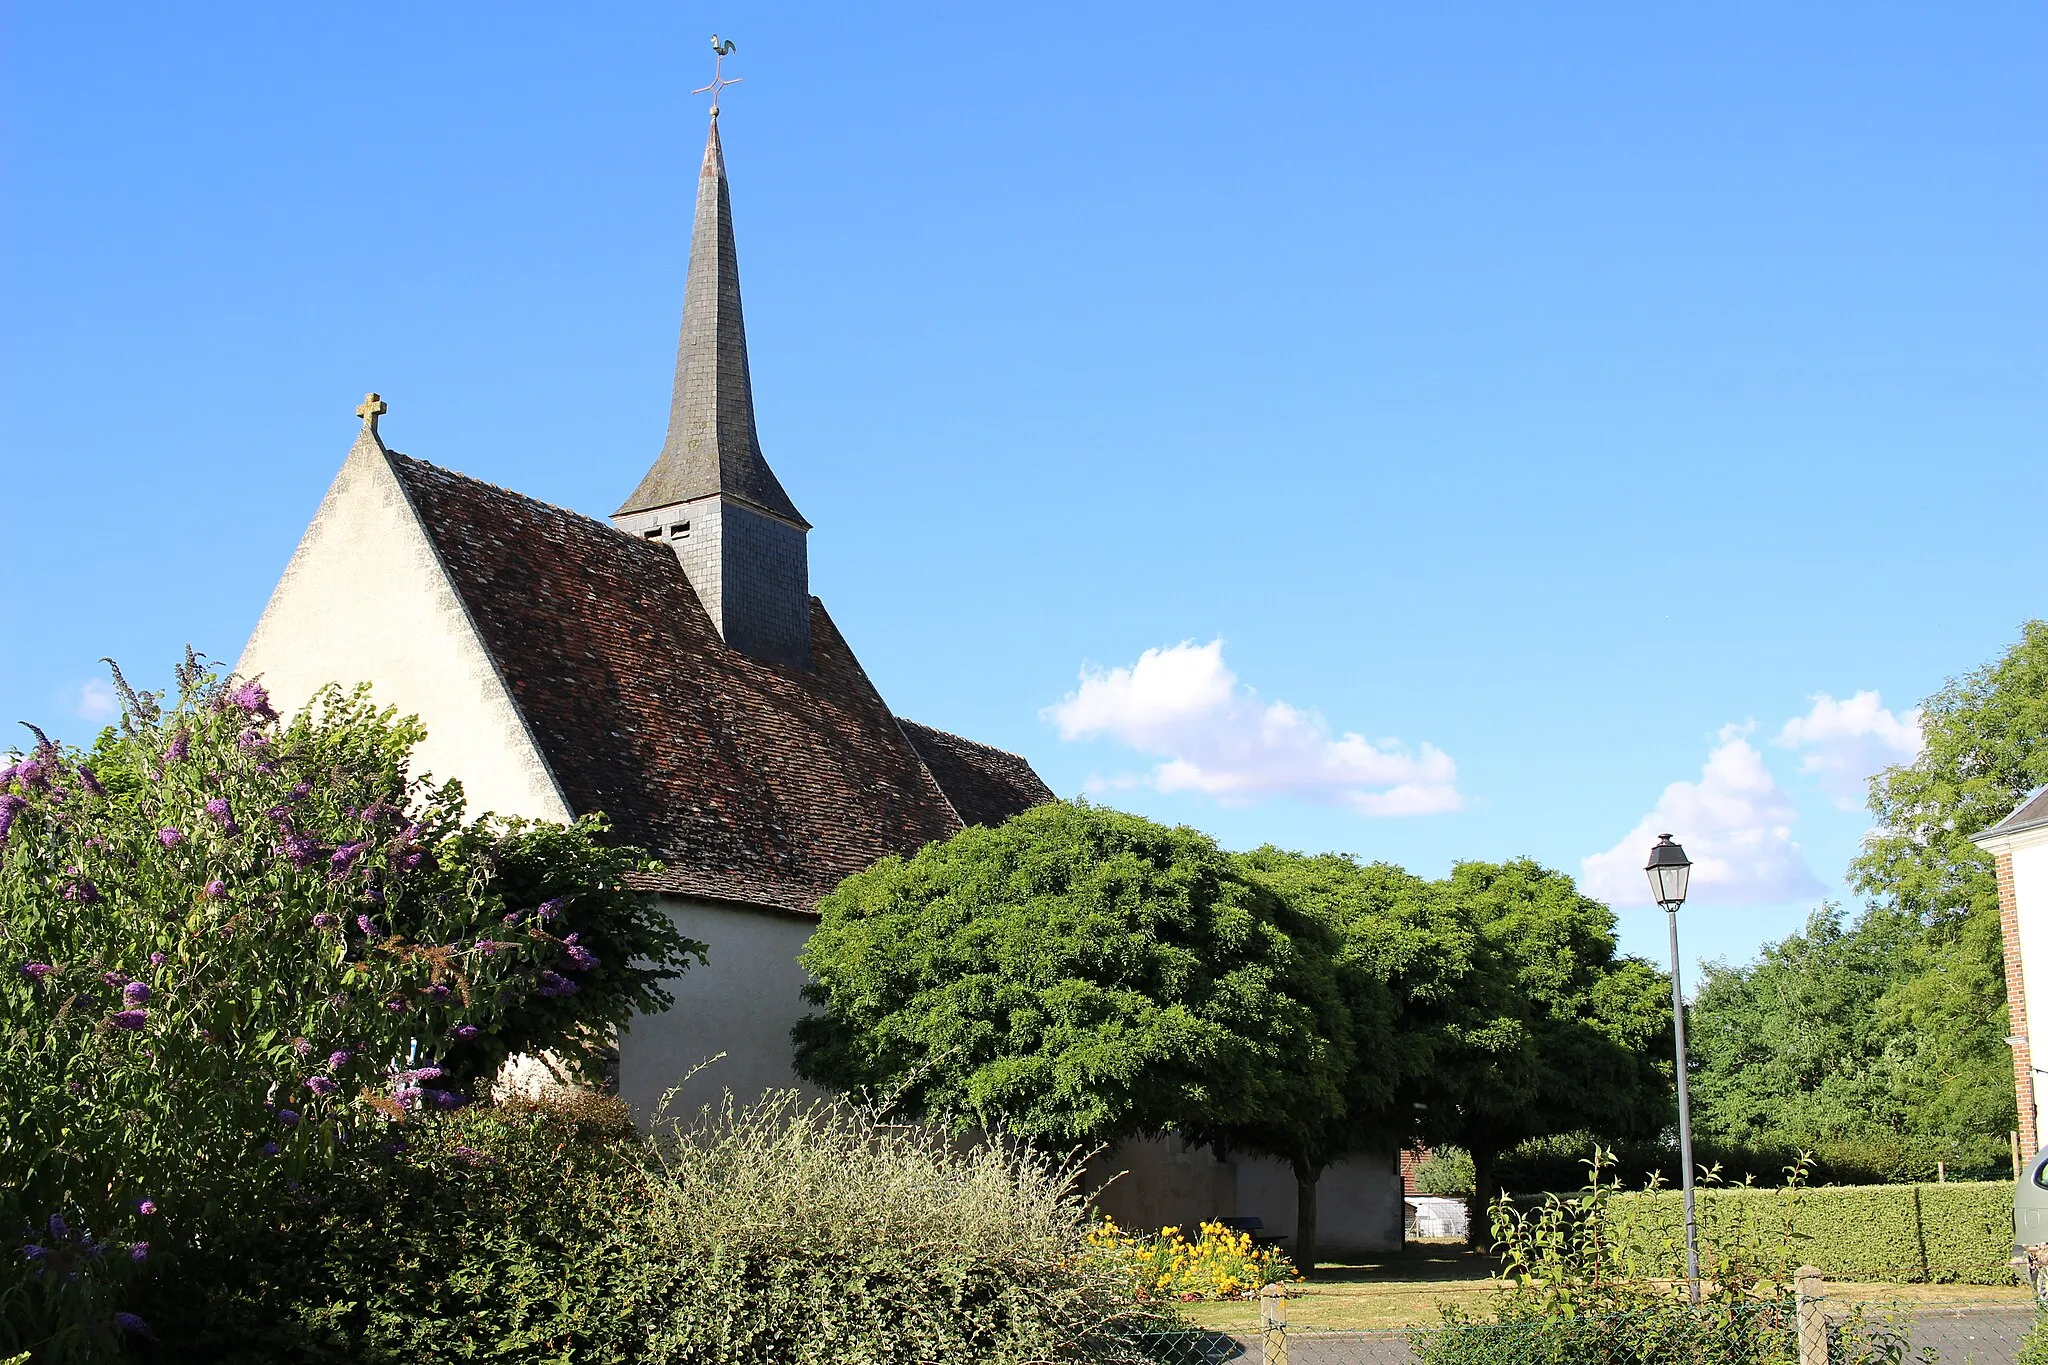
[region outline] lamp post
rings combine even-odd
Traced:
[[[1676,1073],[1689,1298],[1696,1305],[1700,1295],[1693,1156],[1688,1093],[1685,1027],[1681,985],[1677,914],[1686,897],[1691,863],[1670,833],[1660,835],[1645,868],[1655,900],[1667,912],[1671,957],[1672,1002],[1676,1050]]]

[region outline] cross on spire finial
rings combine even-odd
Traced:
[[[729,40],[721,41],[720,36],[714,33],[711,37],[711,45],[716,57],[713,80],[709,85],[695,89],[692,93],[711,93],[713,98],[709,113],[714,119],[718,116],[720,93],[724,87],[741,82],[745,78],[723,78],[722,73],[723,58],[733,54],[737,47]]]
[[[388,406],[376,392],[366,393],[364,401],[355,411],[358,416],[363,419],[365,429],[374,436],[378,433],[378,418],[388,411]]]

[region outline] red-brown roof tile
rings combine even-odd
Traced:
[[[891,853],[907,855],[971,822],[988,822],[1050,797],[1023,759],[918,727],[919,747],[907,739],[820,603],[812,599],[812,669],[764,663],[725,646],[670,548],[619,532],[602,522],[393,453],[390,460],[573,811],[606,813],[622,839],[646,848],[667,867],[650,885],[679,893],[806,914],[841,879]],[[952,804],[918,749],[927,747],[960,790]]]

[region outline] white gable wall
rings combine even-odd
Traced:
[[[374,434],[366,430],[353,447],[277,586],[237,666],[241,674],[261,677],[281,712],[296,710],[327,682],[345,689],[371,681],[375,701],[419,716],[429,733],[415,755],[414,772],[462,780],[470,810],[568,822],[573,816]]]
[[[709,945],[708,963],[693,966],[670,985],[676,1003],[665,1013],[636,1017],[619,1042],[619,1090],[639,1118],[654,1115],[670,1087],[681,1087],[667,1116],[687,1119],[728,1090],[743,1104],[771,1089],[796,1089],[821,1098],[823,1093],[799,1082],[794,1072],[790,1028],[810,1010],[799,995],[808,978],[796,960],[816,923],[808,918],[664,896],[659,903],[684,935]]]

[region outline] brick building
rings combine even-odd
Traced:
[[[2048,785],[2031,792],[2003,820],[1972,839],[1994,856],[2000,903],[2003,951],[2018,1117],[2023,1156],[2032,1156],[2041,1147],[2041,1115],[2036,1080],[2040,1072],[2036,1058],[2048,1059]]]

